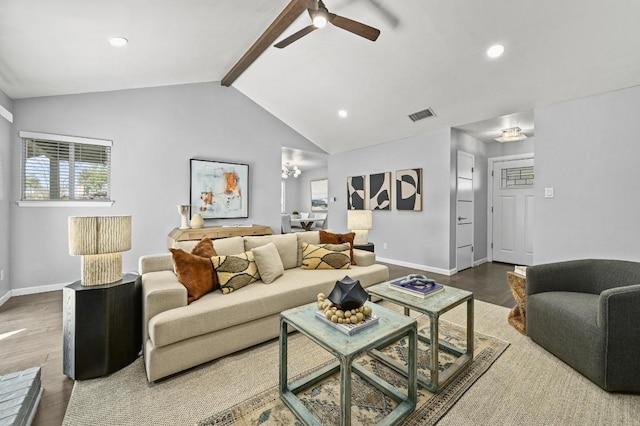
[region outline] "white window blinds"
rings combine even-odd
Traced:
[[[111,167],[111,141],[33,133],[29,132],[19,132],[23,139],[22,152],[21,201],[111,201],[110,187]]]

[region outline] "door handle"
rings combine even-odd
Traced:
[[[458,219],[459,221],[464,220],[466,220],[468,218],[462,217],[459,216]]]

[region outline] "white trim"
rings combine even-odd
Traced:
[[[54,291],[60,290],[72,283],[70,282],[66,283],[62,283],[40,286],[28,287],[16,289],[11,290],[11,296],[18,296],[49,292]]]
[[[13,114],[7,109],[4,106],[0,105],[0,116],[1,116],[11,123],[13,123]]]
[[[450,276],[456,273],[458,269],[447,270],[433,267],[426,265],[417,264],[408,262],[385,258],[383,258],[376,256],[376,261],[386,263],[392,264],[405,267],[422,270],[448,276]]]
[[[115,201],[63,201],[55,200],[53,201],[18,201],[16,202],[19,207],[111,207]]]
[[[77,143],[97,145],[113,147],[113,143],[111,140],[107,140],[91,138],[79,137],[62,135],[50,134],[26,131],[20,131],[19,134],[21,138],[61,142]]]
[[[524,154],[519,154],[497,157],[488,158],[487,181],[487,257],[486,262],[493,262],[493,250],[491,246],[493,239],[492,207],[493,207],[493,172],[495,163],[507,161],[531,159],[534,159],[534,153],[522,153]]]
[[[476,261],[474,261],[473,266],[474,267],[480,266],[482,264],[487,263],[487,258],[483,258]]]
[[[0,307],[5,303],[11,298],[12,292],[13,291],[9,290],[1,297],[0,298]]]

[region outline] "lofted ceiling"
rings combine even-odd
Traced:
[[[268,48],[231,86],[240,91],[328,153],[337,153],[407,137],[447,127],[457,127],[486,141],[498,136],[505,116],[524,121],[537,107],[640,84],[640,2],[631,0],[548,0],[530,1],[494,0],[325,0],[330,11],[382,30],[376,43],[331,26],[307,35],[284,49]],[[78,0],[0,0],[0,89],[13,99],[220,80],[288,4],[289,0],[113,0],[109,2]],[[501,42],[507,49],[502,57],[490,60],[485,53],[489,46]],[[310,24],[305,12],[283,34],[279,40]],[[407,115],[429,107],[437,116],[413,123]],[[109,46],[108,37],[125,36],[130,42],[124,49]],[[340,109],[348,111],[347,119],[337,116]]]

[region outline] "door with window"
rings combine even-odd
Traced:
[[[495,162],[493,167],[492,198],[492,260],[502,262],[523,265],[531,265],[533,261],[534,200],[534,158],[500,161]]]

